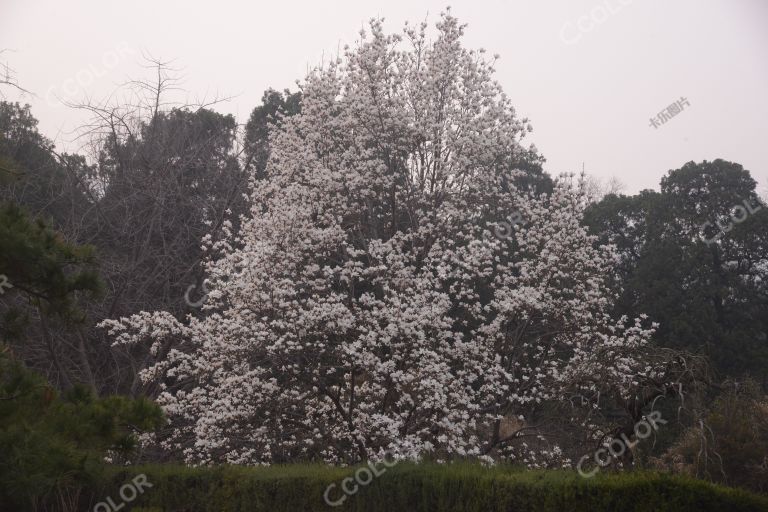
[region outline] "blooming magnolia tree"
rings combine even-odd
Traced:
[[[210,295],[201,315],[181,321],[162,311],[106,322],[119,344],[149,343],[157,363],[143,371],[144,380],[159,387],[158,399],[170,418],[170,430],[156,439],[165,449],[181,452],[189,463],[263,463],[303,460],[351,463],[391,453],[400,458],[522,458],[533,465],[562,461],[554,443],[530,454],[519,440],[543,405],[580,396],[590,411],[601,391],[628,399],[655,369],[641,365],[636,357],[652,332],[638,321],[612,320],[606,312],[612,301],[605,281],[615,259],[609,247],[597,247],[579,222],[586,203],[583,192],[568,179],[558,180],[552,194],[538,196],[517,187],[517,165],[536,153],[520,144],[528,128],[493,78],[493,62],[461,46],[463,27],[449,14],[442,15],[433,41],[426,36],[426,27],[406,28],[403,36],[384,34],[380,20],[371,21],[371,31],[335,62],[311,73],[302,84],[302,114],[281,120],[273,136],[266,178],[251,183],[252,214],[239,232],[207,243]],[[514,212],[525,221],[508,234],[504,219]]]

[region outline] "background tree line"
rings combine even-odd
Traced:
[[[201,239],[216,236],[251,208],[245,193],[249,180],[265,176],[271,125],[301,110],[301,93],[267,91],[243,128],[229,115],[218,114],[211,105],[166,104],[165,96],[175,82],[161,63],[157,63],[157,80],[133,84],[138,102],[76,105],[92,115],[82,132],[83,154],[60,153],[38,130],[29,106],[0,102],[0,273],[13,285],[0,296],[0,335],[16,359],[45,377],[57,389],[69,392],[83,385],[97,395],[152,396],[157,390],[143,388],[138,375],[149,355],[137,347],[114,346],[98,322],[144,311],[164,310],[180,317],[199,311],[184,298],[191,284],[200,291],[203,279]],[[585,221],[601,243],[615,244],[620,258],[613,284],[621,297],[614,307],[618,316],[641,310],[661,325],[653,338],[659,346],[697,354],[704,361],[697,407],[654,453],[656,464],[705,475],[766,490],[763,478],[768,474],[768,416],[765,398],[768,378],[768,208],[760,209],[755,180],[737,163],[718,161],[686,164],[666,174],[658,191],[645,190],[633,195],[608,194],[595,200]],[[552,180],[542,170],[542,158],[528,153],[513,165],[525,171],[519,183],[538,195],[552,190]],[[725,222],[745,200],[756,209],[714,243],[707,243],[716,221]],[[703,442],[714,453],[702,463],[700,446]],[[706,418],[707,430],[695,423]]]
[[[203,106],[176,106],[164,108],[165,94],[173,82],[159,65],[157,81],[139,106],[83,104],[78,106],[92,114],[92,122],[83,128],[82,136],[88,155],[59,154],[51,142],[39,133],[29,106],[0,102],[0,155],[3,177],[0,198],[9,215],[21,216],[31,226],[41,223],[72,256],[58,269],[64,273],[79,266],[88,269],[89,284],[59,292],[79,308],[79,315],[52,316],[32,304],[23,292],[20,261],[33,266],[41,259],[12,253],[26,241],[22,238],[3,240],[0,271],[16,284],[1,297],[3,338],[25,362],[63,389],[82,382],[100,393],[141,394],[136,374],[142,366],[142,354],[114,349],[97,323],[103,319],[121,317],[140,311],[164,308],[182,317],[197,310],[184,299],[191,284],[201,290],[201,239],[207,234],[215,235],[227,218],[236,223],[247,207],[245,196],[249,176],[263,174],[268,153],[268,122],[280,113],[290,114],[298,111],[300,95],[270,90],[264,93],[263,104],[255,109],[243,131],[232,116],[223,115]],[[97,299],[84,296],[84,290],[100,292]],[[44,275],[41,286],[52,280]]]

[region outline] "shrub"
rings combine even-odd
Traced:
[[[748,380],[738,385],[732,383],[715,401],[711,409],[701,422],[686,430],[675,444],[660,458],[654,461],[657,467],[730,485],[744,487],[757,492],[768,493],[768,398],[754,382]]]
[[[94,504],[108,495],[115,496],[119,487],[142,472],[153,486],[131,503],[135,510],[176,512],[267,511],[420,511],[521,511],[532,512],[557,511],[654,511],[768,511],[768,499],[742,491],[684,477],[645,472],[599,475],[592,479],[584,479],[571,471],[525,471],[508,467],[485,468],[469,464],[435,465],[401,463],[359,489],[340,506],[333,508],[324,502],[323,493],[330,484],[336,484],[331,499],[339,499],[341,480],[354,474],[354,468],[325,467],[316,465],[299,465],[264,467],[219,466],[206,468],[195,468],[161,465],[111,469],[109,476],[111,486],[101,489],[101,497],[95,497]]]
[[[146,429],[158,427],[163,417],[158,406],[145,399],[134,400],[124,397],[97,398],[88,389],[76,387],[61,396],[41,377],[10,357],[0,348],[0,510],[79,510],[80,494],[98,486],[105,466],[103,459],[110,450],[116,457],[130,453],[135,446],[134,429]]]

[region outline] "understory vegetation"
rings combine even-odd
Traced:
[[[339,510],[732,511],[768,510],[768,209],[749,170],[726,160],[681,163],[662,178],[659,189],[625,195],[584,175],[545,173],[544,156],[524,139],[533,128],[494,79],[496,58],[463,46],[465,26],[447,12],[432,29],[423,23],[389,35],[378,19],[330,63],[310,71],[295,92],[267,90],[245,126],[215,110],[216,104],[177,105],[164,100],[178,85],[165,63],[152,62],[156,77],[132,83],[133,101],[90,100],[76,106],[93,117],[81,130],[82,154],[61,153],[40,131],[29,106],[0,101],[0,510],[95,510],[108,498],[139,511],[328,510],[329,484]],[[341,485],[356,469],[388,462],[386,473],[342,496]]]

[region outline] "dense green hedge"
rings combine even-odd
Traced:
[[[120,506],[119,489],[141,473],[152,486],[125,505],[124,510],[149,512],[296,511],[394,511],[399,512],[484,511],[566,512],[689,511],[768,511],[768,498],[696,480],[654,473],[604,474],[586,480],[572,471],[524,471],[503,467],[489,469],[471,465],[434,466],[401,464],[385,472],[366,486],[362,486],[340,506],[332,507],[324,503],[323,494],[329,484],[337,484],[330,496],[333,501],[341,497],[340,485],[343,479],[352,475],[355,470],[307,465],[277,466],[266,468],[225,467],[207,468],[189,468],[174,466],[148,466],[110,469],[98,496],[87,506],[89,510],[109,496],[115,505]],[[102,505],[96,511],[110,510]]]

